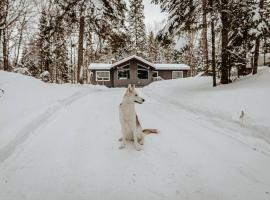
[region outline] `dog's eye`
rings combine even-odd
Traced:
[[[134,96],[139,96],[137,94]]]

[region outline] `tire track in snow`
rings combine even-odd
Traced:
[[[2,148],[0,150],[0,163],[4,162],[4,161],[10,157],[17,148],[17,147],[25,142],[34,131],[43,125],[44,125],[48,122],[51,117],[63,108],[69,105],[83,97],[93,92],[92,89],[90,93],[88,89],[83,89],[81,90],[66,98],[67,99],[58,100],[56,104],[54,104],[48,108],[48,109],[33,120],[23,128],[18,131],[15,138]]]
[[[246,145],[255,150],[259,149],[261,153],[270,156],[270,146],[269,148],[270,140],[264,135],[268,135],[268,131],[263,127],[258,128],[257,126],[253,126],[248,124],[242,125],[239,121],[239,123],[229,118],[218,116],[213,114],[209,112],[204,112],[190,106],[186,106],[180,103],[173,100],[169,100],[164,98],[157,94],[150,93],[148,90],[142,89],[142,93],[150,98],[154,99],[163,104],[165,103],[169,105],[173,106],[193,115],[195,115],[195,119],[191,116],[190,120],[198,119],[210,122],[217,127],[222,128],[228,130],[228,131],[222,133],[229,137],[230,137]],[[258,140],[259,144],[250,143],[248,137],[252,137]],[[205,126],[202,123],[201,126]],[[253,134],[256,133],[256,136]]]

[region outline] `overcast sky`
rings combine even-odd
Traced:
[[[145,23],[146,25],[150,24],[154,24],[156,22],[160,22],[165,19],[165,14],[163,13],[161,13],[161,11],[159,7],[159,5],[153,4],[151,4],[151,0],[143,0],[144,6],[145,19]]]
[[[159,7],[159,5],[153,4],[151,4],[151,0],[143,0],[144,8],[145,20],[145,24],[147,28],[150,24],[150,26],[154,26],[154,24],[160,23],[166,18],[164,13],[161,13],[161,11]],[[128,5],[129,7],[129,0],[125,0]]]

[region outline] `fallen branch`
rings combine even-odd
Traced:
[[[0,89],[0,96],[1,98],[4,94],[4,90],[2,89]]]

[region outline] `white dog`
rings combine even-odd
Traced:
[[[143,98],[139,97],[135,90],[135,85],[133,85],[133,87],[129,84],[122,101],[120,105],[119,106],[119,115],[121,126],[122,138],[119,139],[119,141],[122,141],[120,148],[119,146],[120,149],[125,148],[127,140],[128,141],[134,141],[134,145],[136,150],[141,150],[144,143],[144,134],[158,133],[157,129],[142,129],[135,110],[135,103],[137,103],[141,104],[145,101]]]

